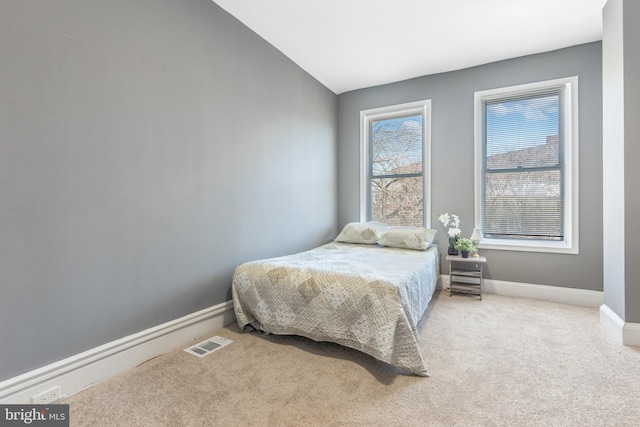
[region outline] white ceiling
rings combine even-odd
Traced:
[[[601,40],[602,36],[602,9],[607,0],[213,0],[220,6],[269,42],[311,75],[337,94],[356,89],[388,83],[425,75],[455,70],[500,60]]]

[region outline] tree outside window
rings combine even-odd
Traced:
[[[404,225],[423,226],[423,188],[422,115],[414,115],[399,118],[371,121],[371,177],[370,181],[371,201],[371,219],[393,225]]]
[[[430,101],[426,100],[406,104],[361,111],[361,170],[362,174],[361,189],[361,220],[371,220],[399,226],[427,226],[429,219],[429,178],[428,171],[429,147]]]

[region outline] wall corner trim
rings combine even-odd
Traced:
[[[232,300],[222,303],[140,332],[111,342],[7,380],[0,382],[0,404],[30,404],[32,396],[56,386],[61,385],[62,397],[66,397],[92,385],[127,371],[146,361],[169,351],[192,340],[200,338],[235,321]]]
[[[623,320],[611,309],[607,305],[603,304],[600,307],[600,322],[613,339],[620,344],[631,346],[640,346],[640,323],[628,323]]]
[[[617,343],[622,344],[623,342],[623,331],[625,323],[614,311],[604,304],[600,305],[600,322],[605,329],[609,334]]]

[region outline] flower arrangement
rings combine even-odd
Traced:
[[[460,225],[460,221],[458,215],[454,214],[444,213],[439,216],[439,220],[447,232],[448,236],[449,244],[449,248],[454,249],[457,242],[461,233]]]

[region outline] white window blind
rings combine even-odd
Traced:
[[[476,93],[476,105],[479,130],[476,142],[476,159],[479,170],[479,182],[476,187],[480,221],[476,221],[478,227],[482,228],[484,245],[499,244],[572,249],[571,237],[574,233],[573,208],[577,211],[577,192],[572,185],[573,180],[577,185],[577,175],[573,176],[570,159],[577,149],[572,130],[574,113],[572,83],[578,84],[573,78]]]

